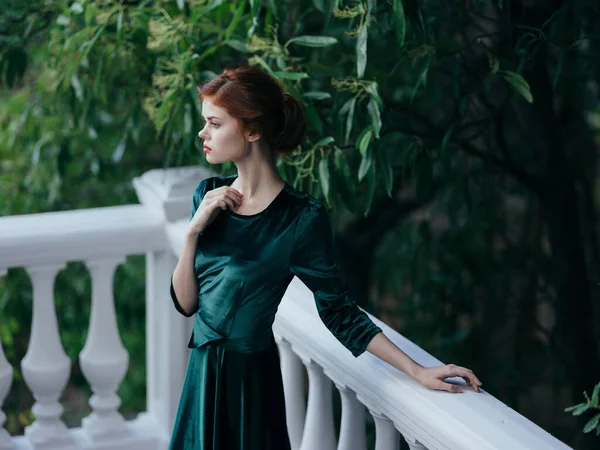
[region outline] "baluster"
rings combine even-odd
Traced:
[[[405,438],[405,439],[410,449],[411,450],[427,450],[425,446],[418,441],[414,440],[410,440]]]
[[[116,392],[126,373],[129,361],[129,356],[122,344],[118,330],[114,305],[113,290],[113,280],[115,268],[124,260],[120,259],[91,260],[86,263],[91,273],[92,285],[92,306],[89,330],[85,345],[79,356],[82,372],[91,386],[93,393],[89,403],[93,410],[91,414],[82,420],[82,426],[91,438],[98,441],[109,439],[121,438],[129,433],[124,419],[118,411],[121,401]]]
[[[393,422],[384,416],[370,411],[374,419],[376,428],[376,443],[375,450],[399,450],[400,434],[395,428]]]
[[[342,413],[340,431],[340,439],[337,450],[366,450],[365,407],[357,398],[354,392],[346,387],[342,386],[336,384],[341,396],[342,408]]]
[[[11,438],[7,431],[3,428],[6,421],[6,415],[2,410],[3,403],[11,387],[12,383],[13,371],[12,367],[8,362],[3,351],[2,343],[0,341],[0,450],[14,449]]]
[[[27,268],[33,287],[33,315],[30,340],[27,352],[21,363],[22,372],[26,384],[33,394],[35,401],[32,411],[37,419],[25,429],[25,434],[34,448],[59,448],[64,449],[71,448],[72,440],[66,426],[60,419],[63,412],[63,408],[58,400],[68,381],[71,368],[71,362],[64,351],[60,339],[55,311],[53,290],[56,273],[64,266],[50,266]]]
[[[306,414],[304,383],[304,370],[302,362],[292,349],[290,343],[282,339],[279,344],[281,367],[285,396],[286,418],[289,438],[292,450],[298,450],[301,446]]]
[[[311,360],[307,365],[309,380],[309,393],[307,411],[304,431],[302,441],[301,450],[335,450],[336,446],[336,440],[334,430],[334,426],[332,404],[332,382],[324,373],[323,369]]]
[[[418,441],[413,433],[409,429],[404,426],[401,426],[396,428],[403,437],[406,442],[411,450],[426,450],[426,447]]]

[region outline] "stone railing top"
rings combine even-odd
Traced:
[[[10,267],[26,267],[32,265],[61,264],[66,262],[143,253],[168,248],[164,224],[188,217],[192,195],[200,180],[213,175],[208,169],[196,166],[151,170],[132,180],[141,205],[131,205],[2,217],[0,221],[0,276]]]
[[[177,220],[188,216],[193,192],[200,181],[214,174],[204,167],[191,166],[165,169],[156,169],[146,172],[141,176],[133,179],[133,184],[140,202],[169,222]]]
[[[372,411],[390,419],[409,441],[418,441],[430,450],[443,449],[452,450],[483,449],[506,450],[571,449],[569,447],[532,422],[486,392],[477,394],[467,389],[462,378],[454,381],[463,384],[465,393],[455,394],[426,389],[407,375],[395,369],[373,355],[366,353],[356,358],[339,343],[321,322],[317,313],[312,292],[296,277],[290,285],[279,308],[274,326],[274,330],[277,336],[286,340],[305,363],[313,361],[324,369],[325,373],[339,386],[348,388],[355,392],[360,401]],[[412,358],[424,366],[436,366],[443,363],[376,318],[371,316],[374,321],[392,341]]]
[[[8,268],[60,264],[67,262],[101,258],[120,257],[132,254],[142,254],[148,251],[166,249],[164,225],[162,219],[140,204],[121,206],[23,215],[0,217],[0,274]]]

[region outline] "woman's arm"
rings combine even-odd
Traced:
[[[229,208],[233,209],[240,205],[242,194],[238,191],[228,186],[208,190],[208,186],[213,177],[202,181],[198,186],[192,198],[192,204],[190,212],[190,219],[184,241],[184,245],[171,279],[171,296],[177,310],[182,314],[189,317],[196,313],[199,307],[198,294],[198,282],[195,272],[195,258],[199,237],[207,226],[212,223],[221,210]]]
[[[176,299],[185,316],[190,316],[196,311],[198,300],[198,288],[197,281],[194,269],[194,261],[198,236],[194,231],[188,230],[185,239],[183,248],[177,264],[173,273],[172,284]]]
[[[428,388],[453,392],[462,392],[460,386],[445,382],[443,379],[453,377],[462,377],[466,382],[475,392],[479,392],[479,388],[482,384],[472,371],[466,368],[452,364],[430,368],[426,368],[415,362],[392,342],[382,333],[377,333],[367,346],[367,351],[371,353],[389,364],[395,368],[405,373]]]
[[[341,280],[338,267],[335,260],[333,248],[332,232],[325,206],[319,202],[311,201],[296,225],[294,241],[290,259],[290,269],[293,274],[299,277],[314,294],[317,310],[323,322],[339,341],[356,356],[368,351],[399,370],[404,372],[428,388],[458,392],[462,392],[459,386],[444,382],[445,378],[458,376],[463,377],[474,390],[478,391],[481,384],[473,372],[468,369],[451,364],[432,368],[425,368],[415,362],[387,338],[379,327],[374,324],[364,311],[360,310],[348,293],[345,285]]]

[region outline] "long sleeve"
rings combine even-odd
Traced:
[[[205,179],[200,182],[195,191],[192,197],[192,204],[191,204],[189,220],[191,221],[207,190],[209,179]],[[171,297],[173,301],[175,308],[178,312],[187,317],[190,317],[196,313],[197,309],[190,313],[186,313],[181,306],[179,301],[174,290],[172,277],[171,276],[170,293]]]
[[[356,357],[363,353],[371,340],[375,335],[382,331],[356,304],[353,298],[348,294],[346,286],[342,283],[333,252],[333,239],[330,221],[325,207],[316,201],[312,201],[302,213],[297,222],[292,251],[290,257],[290,269],[313,293],[320,318],[333,335]]]

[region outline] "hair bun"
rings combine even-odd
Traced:
[[[280,132],[275,137],[271,143],[278,153],[290,153],[300,144],[306,128],[306,122],[303,104],[293,96],[287,93],[283,93],[283,112]]]

